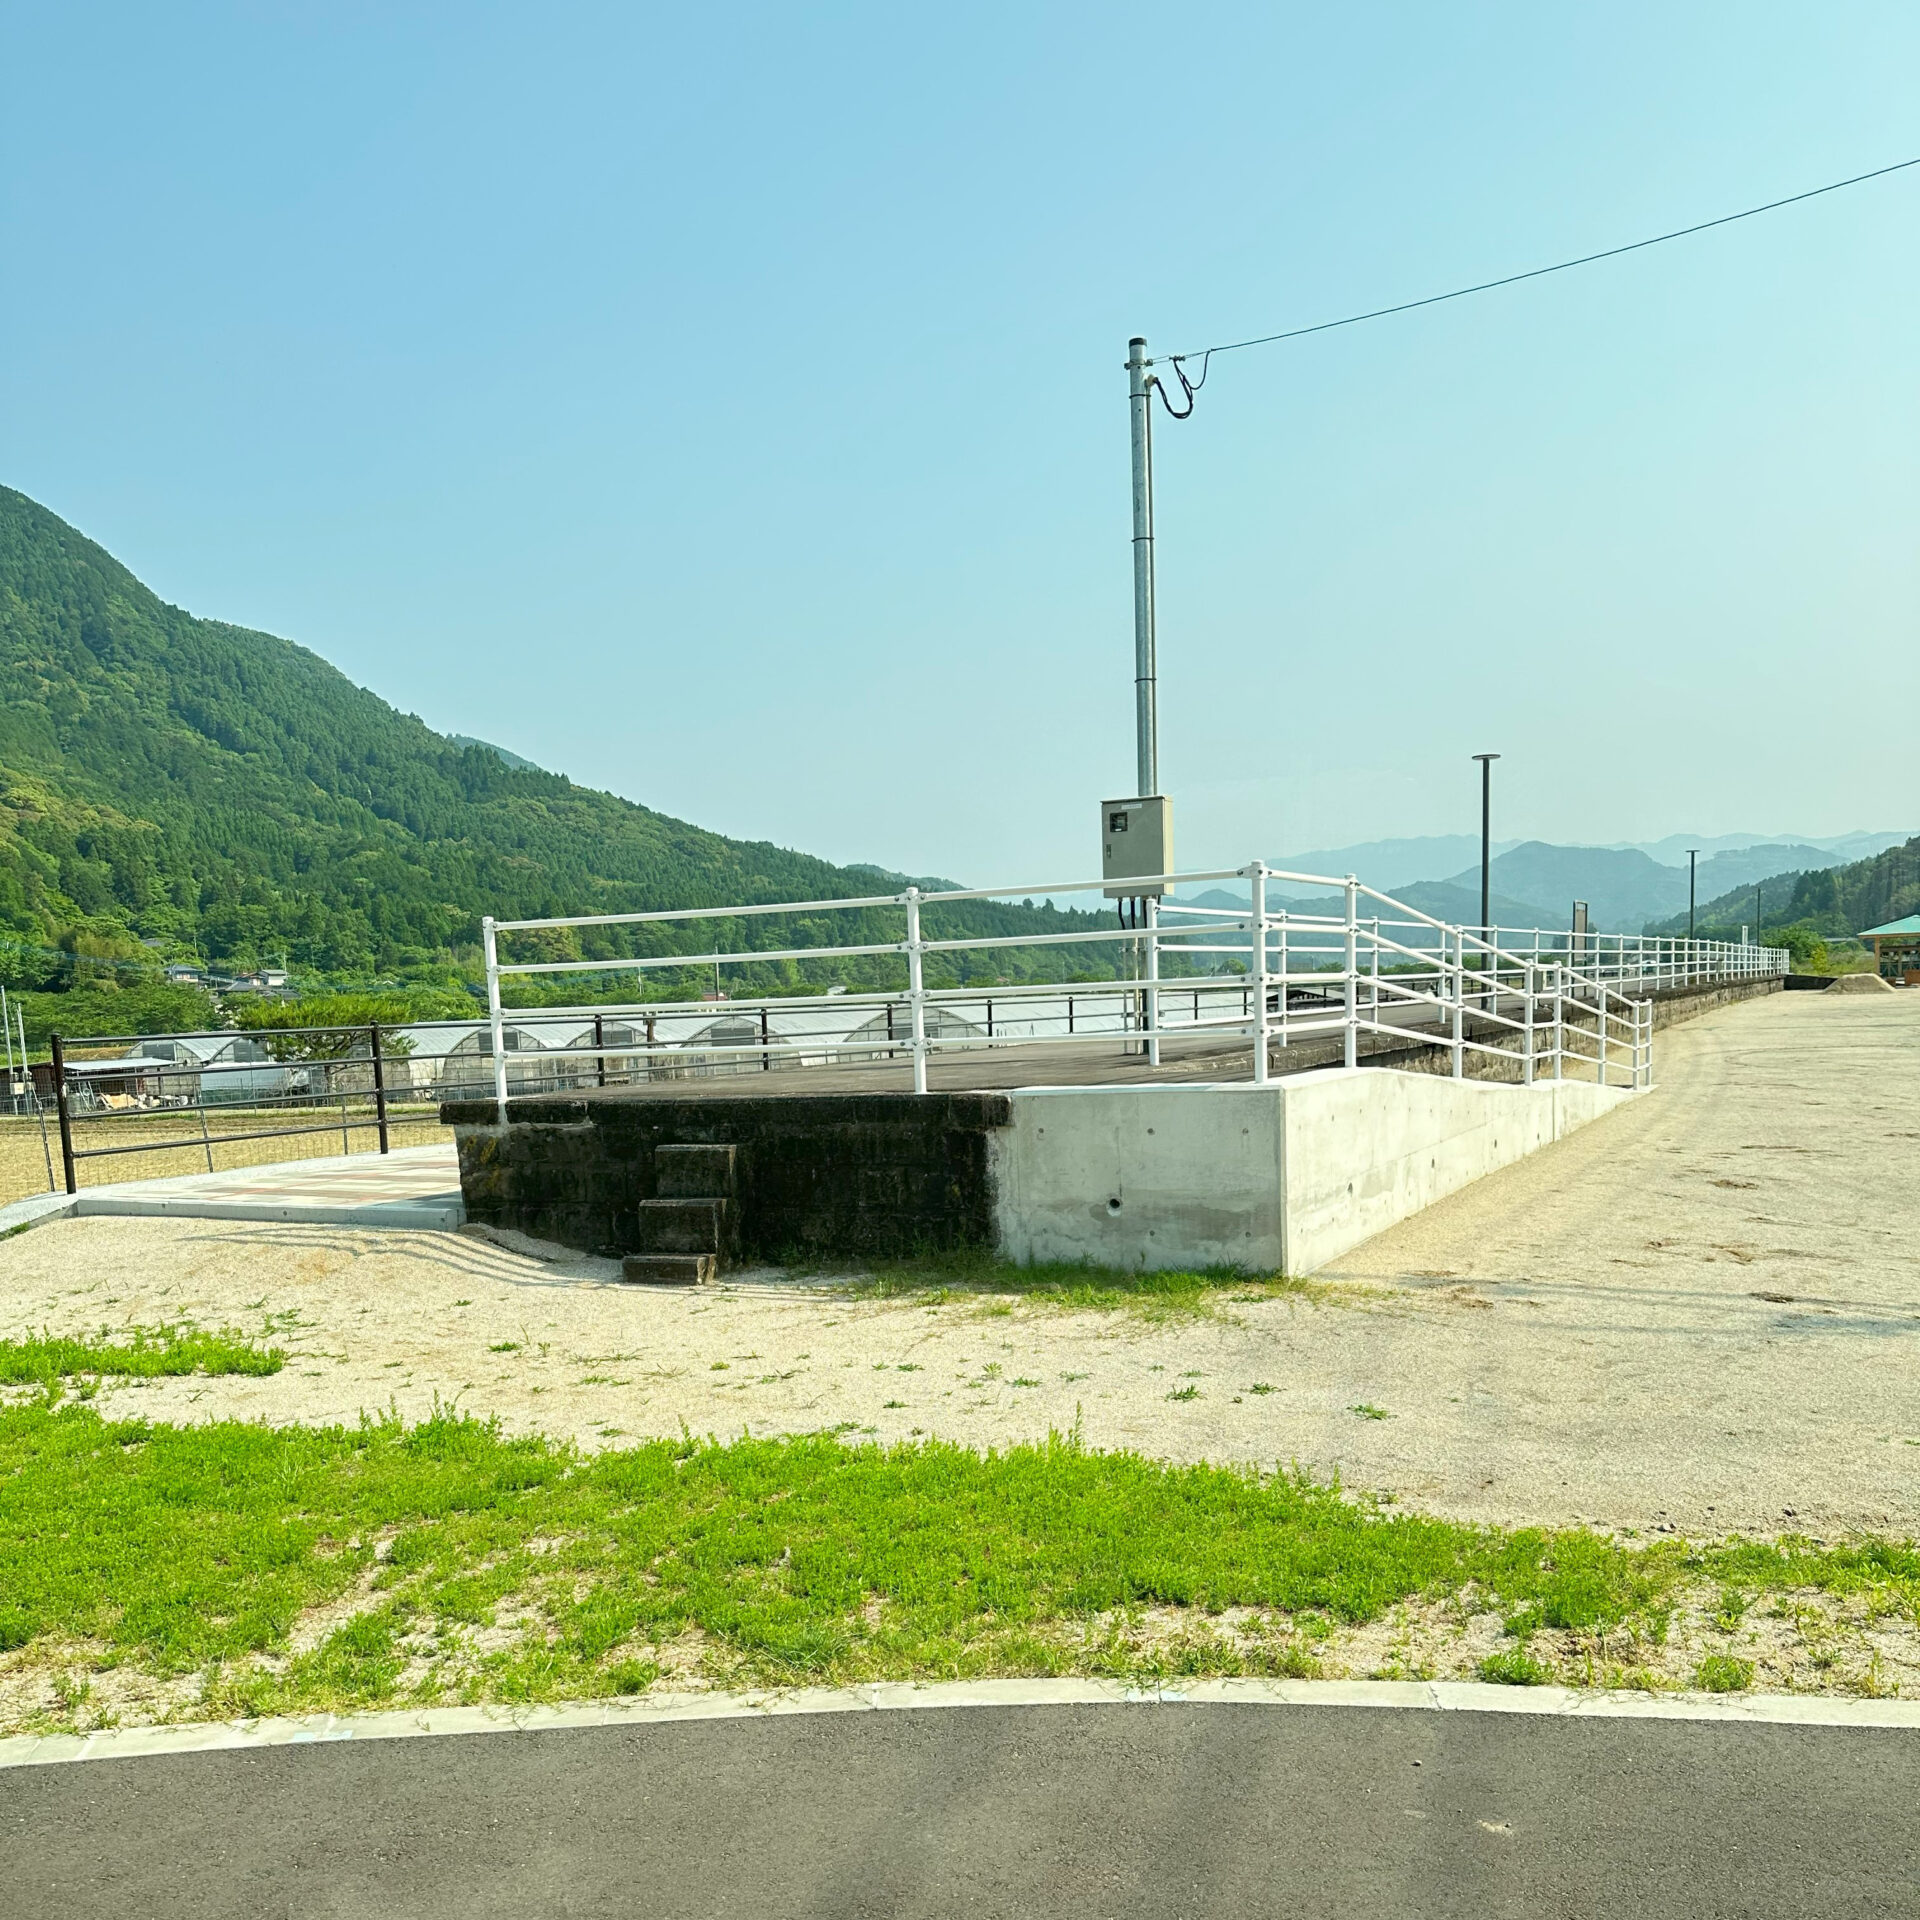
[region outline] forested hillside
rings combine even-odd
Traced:
[[[504,756],[484,743],[459,744],[358,687],[312,652],[274,636],[196,617],[163,602],[101,548],[24,495],[0,487],[0,937],[1,974],[12,986],[55,987],[152,969],[159,959],[192,955],[233,968],[281,958],[312,979],[400,978],[453,984],[474,971],[481,914],[522,917],[868,894],[904,884],[901,876],[832,864],[766,843],[733,841]],[[962,914],[969,930],[1064,931],[1091,922],[1038,909],[982,907]],[[896,912],[845,935],[897,939]],[[1106,954],[1060,949],[1060,967],[1105,964]],[[791,944],[794,930],[757,922],[767,946]],[[626,954],[604,937],[589,952]]]
[[[1824,938],[1850,937],[1867,928],[1920,910],[1920,835],[1872,857],[1841,866],[1780,875],[1761,884],[1757,906],[1771,940],[1777,930],[1802,925]],[[1696,918],[1701,937],[1736,937],[1740,926],[1755,924],[1756,888],[1750,884],[1702,903]],[[1648,932],[1685,932],[1687,916],[1683,913],[1648,927]]]

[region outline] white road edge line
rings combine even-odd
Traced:
[[[1217,1679],[1147,1690],[1099,1681],[1010,1679],[952,1683],[878,1683],[854,1687],[682,1694],[537,1707],[483,1706],[180,1724],[73,1734],[0,1737],[0,1769],[107,1759],[320,1743],[668,1724],[723,1719],[944,1708],[1109,1705],[1306,1706],[1491,1713],[1572,1718],[1619,1718],[1882,1729],[1920,1728],[1920,1701],[1793,1695],[1724,1696],[1591,1691],[1554,1687],[1521,1688],[1474,1682],[1321,1681]]]

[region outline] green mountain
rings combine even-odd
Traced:
[[[539,771],[537,763],[499,746],[472,736],[456,733],[445,736],[457,746],[482,748],[492,753],[508,766],[514,769]]]
[[[1695,923],[1702,938],[1736,938],[1740,927],[1764,919],[1770,942],[1779,930],[1799,926],[1824,939],[1850,938],[1861,931],[1920,910],[1920,837],[1846,865],[1793,872],[1770,877],[1758,886],[1747,884],[1700,903]],[[1684,912],[1647,927],[1649,933],[1685,933],[1687,916]]]
[[[1493,889],[1525,905],[1520,924],[1562,929],[1570,924],[1573,900],[1586,900],[1593,928],[1617,933],[1639,931],[1653,918],[1685,912],[1690,878],[1684,857],[1678,865],[1661,864],[1639,848],[1560,846],[1533,840],[1514,846],[1491,861]],[[1761,880],[1834,863],[1815,846],[1796,843],[1763,843],[1718,852],[1698,862],[1697,898],[1702,901]],[[1447,885],[1478,895],[1478,862],[1453,876]]]
[[[0,980],[31,989],[154,971],[160,958],[193,955],[232,969],[282,957],[304,976],[345,982],[377,975],[454,986],[477,971],[481,914],[511,918],[853,896],[897,889],[905,877],[865,867],[843,868],[769,843],[732,840],[537,768],[486,743],[450,739],[357,686],[311,651],[271,635],[196,617],[162,601],[100,547],[24,495],[0,487]],[[770,922],[712,922],[698,935],[593,931],[549,956],[687,952],[710,942],[775,947],[834,937]],[[948,911],[942,931],[1071,931],[1094,917],[986,904]],[[900,938],[897,909],[834,920],[847,941]],[[1112,971],[1112,950],[1061,948],[1037,965]],[[806,970],[771,962],[754,968],[751,985],[806,987]],[[836,977],[891,982],[895,955]],[[960,970],[968,978],[1006,963],[994,955]]]

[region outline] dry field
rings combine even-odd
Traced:
[[[162,1112],[82,1122],[76,1130],[75,1145],[131,1145],[189,1138],[193,1145],[161,1151],[137,1151],[81,1160],[77,1176],[81,1187],[217,1171],[317,1157],[340,1150],[343,1136],[336,1130],[280,1137],[260,1137],[269,1129],[290,1124],[318,1124],[318,1117],[236,1111],[208,1116],[209,1145],[200,1145],[201,1115]],[[50,1113],[44,1121],[0,1116],[0,1205],[64,1186],[57,1121]],[[390,1107],[390,1141],[395,1148],[451,1141],[451,1130],[441,1126],[433,1107]],[[351,1153],[376,1151],[378,1137],[371,1128],[354,1127],[347,1136]]]

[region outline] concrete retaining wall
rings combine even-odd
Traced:
[[[1770,976],[1715,985],[1671,988],[1634,996],[1650,1000],[1653,1006],[1653,1026],[1656,1031],[1698,1016],[1721,1006],[1779,993],[1784,990],[1786,976]],[[1656,1051],[1655,1074],[1658,1078],[1658,1056]]]
[[[995,1093],[838,1095],[685,1099],[598,1095],[513,1100],[502,1128],[489,1101],[450,1104],[468,1219],[607,1254],[636,1250],[638,1203],[656,1196],[652,1155],[660,1144],[731,1143],[739,1148],[742,1249],[750,1257],[882,1257],[920,1250],[995,1245],[1016,1260],[1081,1260],[1135,1268],[1220,1266],[1307,1273],[1437,1199],[1553,1141],[1632,1096],[1575,1082],[1524,1087],[1492,1076],[1521,1072],[1519,1060],[1473,1058],[1474,1079],[1453,1081],[1445,1050],[1410,1045],[1396,1064],[1293,1072],[1261,1089],[1248,1084],[1085,1087]],[[1656,1028],[1782,987],[1764,980],[1651,994]]]
[[[1147,1270],[1217,1266],[1308,1273],[1443,1196],[1564,1136],[1634,1096],[1630,1092],[1569,1082],[1528,1087],[1363,1069],[1329,1069],[1270,1084],[1016,1091],[1009,1126],[990,1135],[996,1244],[1015,1260],[1082,1260]]]

